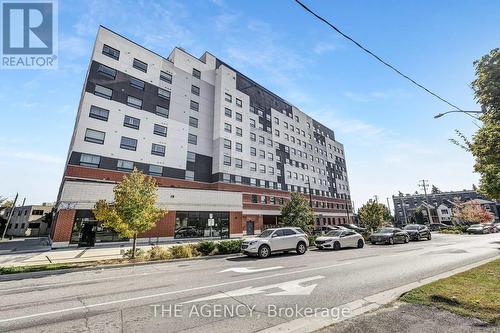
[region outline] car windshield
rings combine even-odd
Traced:
[[[339,237],[342,233],[342,231],[340,230],[331,230],[333,231],[329,231],[326,235],[326,236],[333,237]]]
[[[268,229],[264,231],[258,236],[256,237],[262,238],[266,238],[270,236],[274,231],[274,229]]]
[[[415,225],[408,225],[404,227],[404,230],[418,230],[419,228],[419,226]]]
[[[378,231],[380,233],[391,233],[395,230],[391,228],[384,228]]]
[[[471,227],[481,227],[484,225],[478,224],[473,224],[475,225],[471,225]]]

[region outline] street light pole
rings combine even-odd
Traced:
[[[455,110],[449,111],[442,113],[440,113],[434,116],[435,119],[439,118],[447,114],[452,113],[464,113],[475,119],[480,120],[479,118],[472,115],[470,114],[482,114],[486,112],[484,109],[480,111],[474,110]]]
[[[1,239],[3,240],[5,236],[7,230],[11,220],[13,213],[18,197],[18,193],[17,192],[12,206],[9,212],[9,215],[6,224],[5,224]]]

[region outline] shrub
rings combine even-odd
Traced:
[[[311,236],[308,236],[308,238],[310,246],[313,246],[317,237],[318,236],[313,235],[309,235]]]
[[[241,249],[241,245],[242,241],[240,240],[227,240],[225,241],[221,241],[217,243],[216,247],[219,254],[226,254],[239,253]]]
[[[189,245],[176,245],[171,247],[170,248],[170,253],[172,254],[173,258],[188,258],[192,257],[192,247]]]
[[[173,257],[171,252],[166,248],[161,246],[156,245],[147,251],[147,253],[146,257],[150,260],[167,260],[172,258]]]
[[[210,255],[216,248],[216,244],[212,241],[203,241],[197,244],[197,251],[198,251],[203,255]]]
[[[191,249],[192,257],[196,257],[201,256],[201,252],[198,249],[198,244],[188,244],[187,247],[188,245]]]
[[[144,259],[145,255],[145,251],[141,248],[136,248],[135,257],[136,261],[138,259]],[[132,249],[128,249],[130,250],[125,251],[123,255],[123,258],[127,259],[131,259],[132,255]]]

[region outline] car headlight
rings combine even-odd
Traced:
[[[252,241],[248,243],[248,245],[252,245],[257,243],[257,241]]]

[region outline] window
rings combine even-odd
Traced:
[[[256,140],[256,134],[254,133],[250,133],[250,140],[255,142]]]
[[[259,165],[259,171],[260,173],[264,173],[266,172],[266,168],[265,165]]]
[[[224,165],[229,166],[231,165],[231,157],[227,155],[224,155],[223,160]]]
[[[256,171],[257,169],[256,163],[252,162],[250,162],[250,171]]]
[[[185,179],[188,180],[194,180],[194,171],[186,170],[185,173]]]
[[[231,177],[230,174],[223,174],[223,182],[229,182],[231,181]]]
[[[274,117],[274,123],[279,125],[279,119],[276,117]]]
[[[156,176],[162,176],[163,168],[162,166],[152,165],[150,165],[149,168],[149,175]]]
[[[256,123],[255,119],[250,119],[250,127],[255,128],[256,124]]]
[[[200,94],[200,88],[194,85],[192,85],[191,88],[191,93],[197,96],[201,95]]]
[[[236,135],[242,137],[242,129],[238,127],[236,127]]]
[[[254,203],[258,203],[258,199],[257,195],[251,195],[251,202]]]
[[[193,117],[189,117],[189,126],[193,127],[198,128],[198,119]]]
[[[242,114],[237,112],[236,112],[235,116],[236,114],[236,120],[240,122],[242,122]]]
[[[265,151],[263,150],[259,150],[259,157],[261,158],[265,158]]]
[[[101,64],[98,68],[98,73],[114,80],[116,76],[116,70]]]
[[[277,129],[275,129],[275,136],[279,137],[280,135],[280,131]]]
[[[89,116],[89,117],[94,118],[100,120],[107,121],[108,119],[109,114],[109,110],[105,109],[92,105],[90,109]]]
[[[242,168],[242,160],[240,159],[236,159],[238,158],[234,159],[235,163],[235,167],[238,168]]]
[[[147,71],[147,64],[139,60],[134,58],[133,63],[133,67],[141,71],[146,73]]]
[[[195,162],[196,160],[196,154],[193,152],[188,151],[187,154],[187,161],[190,162]]]
[[[130,86],[134,87],[135,88],[143,91],[145,86],[145,82],[143,81],[132,77],[129,82]]]
[[[226,123],[224,123],[224,128],[225,132],[231,133],[232,131],[232,126],[230,124]]]
[[[140,125],[140,119],[128,116],[125,116],[124,119],[124,126],[127,127],[135,129],[139,129]]]
[[[250,185],[255,186],[256,186],[256,179],[255,178],[251,178],[250,181]]]
[[[165,147],[164,145],[156,144],[153,143],[152,145],[151,154],[161,156],[165,156]]]
[[[154,129],[153,134],[165,137],[167,136],[167,127],[158,124],[154,124]]]
[[[251,156],[256,156],[256,148],[254,147],[250,147],[250,152]]]
[[[133,170],[134,165],[132,161],[118,160],[117,163],[117,169],[121,171],[129,171]]]
[[[273,161],[274,156],[273,153],[269,152],[268,153],[268,159],[271,161]]]
[[[299,122],[299,118],[296,114],[295,119],[296,120],[294,121]]]
[[[225,94],[225,101],[230,102],[232,102],[232,96],[230,94],[226,93]]]
[[[227,139],[224,139],[224,148],[229,149],[231,149],[231,141]]]
[[[80,158],[80,162],[79,165],[88,167],[92,167],[96,168],[99,167],[100,161],[100,156],[93,155],[87,154],[81,154]]]
[[[192,76],[198,79],[202,78],[201,77],[201,72],[198,70],[194,68],[193,67]]]
[[[230,117],[231,119],[232,115],[232,110],[228,108],[225,108],[225,113],[224,111],[225,116]]]
[[[263,136],[259,136],[259,143],[261,144],[265,144],[265,138]]]
[[[113,93],[112,89],[96,84],[95,87],[94,94],[101,97],[108,99],[111,99],[112,97],[112,93]]]
[[[102,50],[102,54],[103,54],[116,60],[119,60],[120,53],[121,52],[105,44],[104,45]]]
[[[238,175],[235,175],[234,178],[235,183],[241,184],[242,180],[242,177]],[[240,167],[241,169],[241,166]]]
[[[160,116],[168,118],[169,114],[169,110],[167,108],[157,105],[156,108],[156,114]]]
[[[260,200],[262,204],[267,204],[267,197],[265,195],[261,195],[261,200]]]
[[[242,107],[242,100],[241,100],[237,98],[236,99],[236,104],[238,107]]]
[[[193,134],[188,134],[188,143],[190,144],[197,145],[197,136]]]
[[[87,129],[85,135],[84,141],[100,144],[103,144],[104,142],[105,136],[105,132],[95,130],[91,129]]]
[[[273,146],[273,141],[271,139],[267,139],[267,144],[270,148],[271,147]]]
[[[241,152],[242,152],[242,144],[240,143],[236,143],[235,146],[236,151]]]
[[[158,96],[161,98],[166,99],[170,99],[171,93],[170,91],[160,88],[158,88]]]
[[[121,139],[120,148],[124,149],[131,150],[135,151],[137,147],[137,140],[132,138],[125,137],[121,137]]]
[[[190,109],[198,112],[199,110],[199,103],[196,102],[191,100],[190,103]]]
[[[172,83],[172,74],[162,71],[160,71],[160,80],[170,84]]]
[[[127,105],[128,105],[135,108],[140,109],[142,108],[142,100],[138,98],[132,96],[128,96],[127,99]]]

